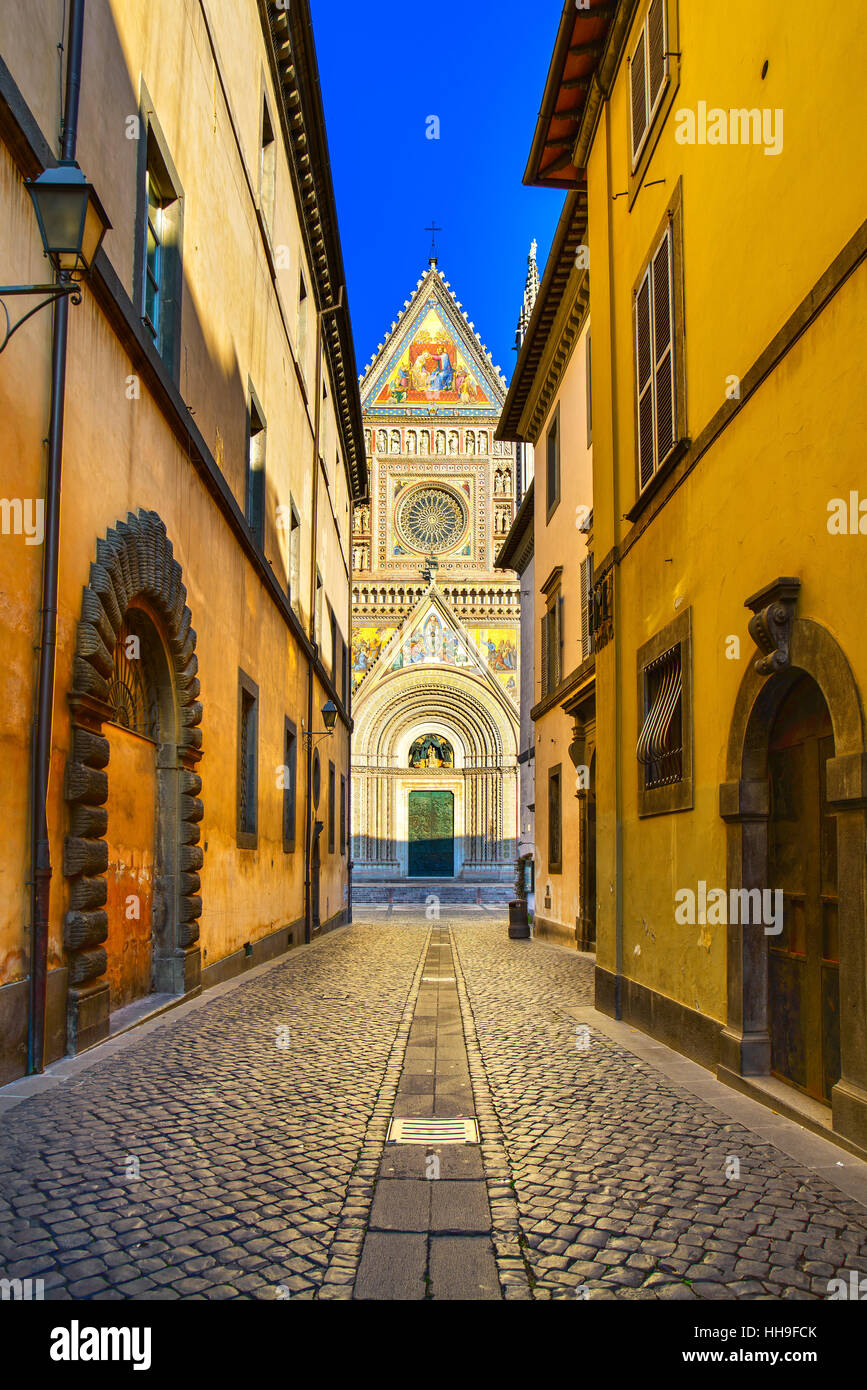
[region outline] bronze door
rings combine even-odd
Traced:
[[[408,823],[408,876],[413,877],[451,877],[454,873],[454,795],[448,791],[419,790],[409,792]]]
[[[778,711],[769,742],[769,772],[771,788],[771,813],[769,825],[769,889],[783,889],[783,930],[779,936],[768,936],[769,954],[768,985],[772,1072],[820,1101],[830,1102],[831,1089],[840,1076],[838,919],[836,821],[827,811],[825,773],[827,759],[835,754],[830,715],[819,687],[806,675],[793,687]]]

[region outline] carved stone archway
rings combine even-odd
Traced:
[[[70,809],[69,833],[65,840],[63,870],[69,889],[63,941],[69,969],[67,1028],[69,1051],[78,1051],[108,1035],[110,999],[106,973],[108,828],[109,744],[101,729],[113,717],[108,698],[118,632],[130,608],[144,609],[159,647],[153,654],[159,677],[159,738],[157,752],[158,852],[154,923],[154,986],[159,992],[189,993],[200,985],[199,918],[201,914],[199,824],[202,818],[201,779],[195,770],[201,755],[201,717],[196,640],[181,574],[163,523],[155,512],[140,510],[115,525],[97,544],[97,557],[83,593],[69,700],[72,712],[72,741],[66,767],[64,794]]]
[[[803,673],[813,678],[827,704],[833,727],[836,754],[826,764],[828,806],[836,813],[840,926],[841,1040],[841,1077],[832,1091],[833,1129],[863,1148],[867,1148],[867,1040],[863,1022],[867,1014],[867,861],[864,848],[867,831],[867,755],[862,702],[849,663],[832,634],[822,624],[790,614],[784,659],[778,663],[766,657],[750,664],[738,691],[729,734],[726,782],[720,787],[720,812],[727,825],[727,887],[767,888],[769,799],[768,742],[780,704]],[[763,932],[730,923],[727,941],[727,1022],[720,1039],[720,1068],[743,1077],[767,1075],[770,1067],[767,990],[767,939]],[[759,642],[760,650],[769,651],[767,643]]]

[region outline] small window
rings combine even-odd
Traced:
[[[562,678],[562,661],[563,599],[558,585],[548,596],[545,614],[542,619],[541,646],[541,674],[542,696],[549,694],[557,688]]]
[[[264,417],[252,389],[248,411],[246,493],[245,508],[247,520],[251,530],[260,547],[264,545],[265,487],[266,480],[265,469],[266,428]]]
[[[677,408],[675,388],[675,332],[673,286],[673,248],[672,227],[668,226],[652,255],[636,292],[634,303],[634,326],[636,377],[636,407],[639,486],[642,491],[672,452],[677,441]]]
[[[559,407],[546,436],[546,520],[550,518],[560,499],[560,450],[559,427]]]
[[[288,541],[288,595],[291,605],[297,612],[300,602],[300,542],[301,538],[300,517],[294,503],[290,497],[290,525]]]
[[[176,375],[180,329],[182,204],[174,170],[155,124],[148,123],[144,191],[141,317],[159,355],[172,375]]]
[[[269,234],[273,229],[276,183],[276,143],[267,103],[263,96],[260,145],[259,184],[259,199],[262,216]]]
[[[306,371],[308,319],[308,293],[303,273],[299,277],[299,296],[296,339],[296,343],[298,359],[302,372]]]
[[[294,852],[296,845],[296,797],[297,775],[297,734],[295,724],[286,716],[284,723],[284,759],[282,772],[283,776],[283,850],[287,853]]]
[[[629,76],[632,166],[634,170],[651,128],[668,80],[667,27],[666,0],[651,0],[636,46],[630,59]]]
[[[336,616],[329,604],[331,644],[331,672],[332,680],[336,686],[338,682],[338,657],[339,631]]]
[[[562,873],[562,806],[561,783],[561,765],[559,764],[549,770],[548,781],[548,870],[551,873]]]
[[[346,852],[346,833],[347,785],[345,776],[341,774],[340,783],[340,852],[341,856],[345,856]]]
[[[239,671],[238,704],[237,820],[237,844],[243,848],[255,848],[257,843],[257,813],[258,723],[258,686],[244,673]]]
[[[316,575],[316,584],[314,606],[314,639],[321,654],[323,611],[324,595],[322,577],[317,568]]]
[[[329,760],[328,777],[328,852],[334,854],[335,845],[335,764]]]

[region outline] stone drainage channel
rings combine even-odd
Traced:
[[[374,1195],[353,1293],[355,1299],[387,1300],[527,1298],[531,1293],[520,1243],[517,1210],[499,1127],[491,1102],[460,967],[448,926],[435,926],[428,940],[389,1130],[400,1133],[396,1120],[408,1120],[417,1142],[385,1142],[379,1164]],[[443,1142],[436,1132],[443,1120],[475,1120],[482,1142]]]

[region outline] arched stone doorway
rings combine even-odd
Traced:
[[[792,618],[787,652],[770,675],[751,662],[736,697],[727,750],[727,780],[720,788],[720,812],[727,825],[727,880],[729,889],[783,889],[786,918],[781,944],[767,925],[730,922],[727,931],[727,1022],[720,1039],[720,1072],[742,1077],[783,1076],[791,1085],[831,1103],[833,1129],[862,1147],[867,1147],[867,1041],[862,1022],[867,1013],[867,868],[864,849],[867,826],[867,758],[861,700],[846,657],[828,630],[808,618]],[[839,979],[839,1065],[832,1021],[836,974]],[[809,834],[808,865],[795,864],[799,836]],[[798,1033],[810,1062],[786,1053]]]
[[[202,753],[196,643],[181,572],[159,516],[142,510],[114,526],[100,542],[83,597],[69,701],[72,711],[72,742],[66,770],[65,797],[70,806],[70,831],[64,847],[64,873],[68,883],[68,908],[64,921],[64,943],[69,969],[68,1046],[74,1052],[107,1036],[111,1008],[150,991],[177,994],[192,992],[200,985],[199,918],[201,913],[199,824],[202,818],[201,780],[195,770]]]

